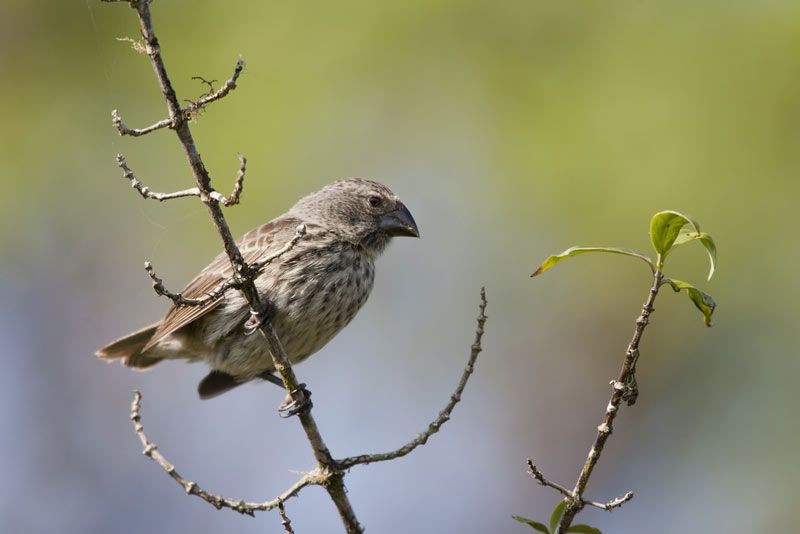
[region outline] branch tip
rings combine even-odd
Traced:
[[[243,184],[246,172],[247,164],[247,159],[244,155],[240,154],[238,156],[240,163],[233,189],[230,195],[226,197],[213,190],[212,193],[212,198],[221,203],[227,207],[233,206],[239,204],[241,195],[243,191]]]
[[[209,90],[195,101],[190,101],[187,106],[183,109],[183,115],[186,120],[189,120],[208,105],[213,102],[221,99],[228,95],[232,90],[236,89],[238,79],[244,69],[245,65],[243,58],[239,57],[235,65],[233,74],[229,79],[224,82],[220,88],[215,91],[213,88],[213,84],[216,80],[209,81],[200,76],[195,76],[191,79],[197,79],[208,86]]]
[[[112,112],[112,123],[122,137],[126,135],[136,137],[142,136],[163,128],[174,127],[174,122],[170,119],[164,119],[144,128],[139,129],[127,127],[123,121],[117,109],[113,109]]]

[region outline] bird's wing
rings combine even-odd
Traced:
[[[301,222],[298,218],[282,217],[253,229],[236,241],[246,263],[256,262],[278,250],[291,240],[297,227]],[[181,306],[173,305],[169,310],[142,351],[146,351],[163,338],[201,317],[217,307],[224,301],[224,295],[202,306]],[[219,255],[194,278],[181,292],[182,296],[193,299],[202,297],[215,289],[221,283],[232,275],[233,271],[228,257],[224,252]]]

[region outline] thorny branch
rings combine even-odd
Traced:
[[[156,462],[190,494],[196,495],[218,508],[226,507],[251,516],[255,512],[279,507],[285,530],[291,533],[291,526],[281,503],[309,485],[319,485],[324,487],[337,508],[347,533],[363,532],[350,503],[344,483],[345,470],[354,465],[400,457],[422,444],[446,422],[460,398],[481,348],[480,343],[486,318],[484,311],[486,306],[485,291],[481,290],[481,308],[475,340],[467,367],[447,407],[424,433],[396,451],[380,455],[365,455],[346,459],[339,463],[333,459],[311,413],[310,395],[295,375],[285,351],[271,324],[264,320],[264,309],[254,283],[261,269],[276,257],[291,249],[304,232],[304,228],[298,227],[298,234],[280,251],[271,257],[249,265],[244,261],[224,217],[220,205],[233,205],[239,202],[246,168],[246,158],[240,156],[241,166],[232,194],[226,198],[213,189],[209,173],[196,147],[189,125],[191,116],[209,104],[224,97],[233,90],[244,67],[244,60],[238,59],[233,75],[218,90],[204,96],[182,108],[166,70],[158,40],[154,32],[150,10],[151,0],[101,0],[105,2],[126,2],[137,12],[143,43],[141,47],[149,57],[168,109],[168,118],[142,129],[131,129],[124,125],[116,110],[112,115],[113,122],[121,135],[141,136],[166,127],[174,130],[180,141],[195,179],[196,187],[189,190],[167,194],[154,193],[138,181],[120,155],[117,161],[124,175],[144,198],[163,200],[185,196],[196,196],[206,205],[233,268],[232,277],[200,299],[187,299],[166,289],[148,262],[146,267],[157,293],[166,296],[179,305],[201,305],[232,288],[240,290],[251,308],[251,316],[268,345],[274,365],[292,402],[313,452],[317,466],[275,500],[264,503],[253,503],[221,497],[203,490],[195,483],[182,478],[144,434],[140,414],[141,395],[136,391],[131,416],[137,433],[145,449],[145,454]]]
[[[284,504],[282,502],[278,504],[278,510],[281,520],[282,525],[284,528],[284,534],[294,534],[294,531],[291,525],[291,521],[286,513]]]

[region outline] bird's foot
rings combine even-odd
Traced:
[[[255,314],[251,309],[251,316],[245,323],[243,328],[245,336],[249,336],[255,333],[259,330],[272,319],[274,310],[272,305],[268,301],[264,301],[260,310]]]
[[[299,384],[297,389],[289,392],[283,402],[279,405],[278,409],[279,415],[283,418],[288,418],[296,415],[300,415],[308,412],[313,406],[311,399],[311,392],[307,390],[305,384]]]

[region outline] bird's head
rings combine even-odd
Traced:
[[[317,224],[330,231],[335,232],[348,241],[376,254],[381,252],[392,237],[399,236],[419,237],[418,228],[409,210],[391,190],[382,184],[370,180],[355,178],[349,178],[334,182],[298,201],[289,214],[297,217],[306,222]]]

